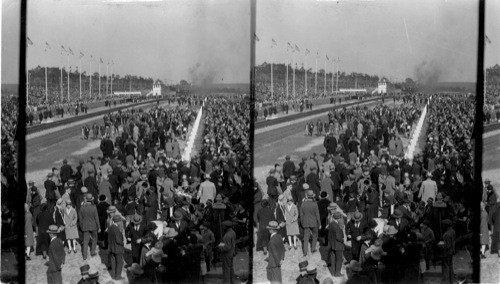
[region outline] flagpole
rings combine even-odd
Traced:
[[[296,61],[295,58],[295,49],[293,52],[293,64],[292,68],[293,76],[293,83],[292,81],[293,87],[293,91],[292,89],[293,95],[294,100],[296,97],[295,78]]]
[[[80,87],[79,94],[79,99],[81,100],[82,93],[81,78],[81,57],[80,55],[79,62],[79,85],[80,83],[79,89]]]
[[[287,59],[286,68],[286,98],[289,99],[289,84],[288,79],[289,81],[289,75],[287,74],[289,74],[288,70],[289,65],[289,61]]]
[[[340,60],[338,57],[337,64],[338,62],[337,67],[337,72],[336,85],[336,89],[337,93],[339,91],[338,86],[339,69]]]
[[[61,57],[60,66],[60,93],[61,103],[63,99],[63,62]],[[62,56],[62,52],[61,50],[61,54]]]
[[[92,66],[92,58],[91,56],[90,65],[89,72],[89,76],[90,80],[89,78],[90,84],[89,82],[90,88],[90,100],[92,97],[92,68],[91,70]]]
[[[114,61],[112,61],[111,68],[111,79],[110,77],[111,85],[111,94],[113,94],[113,73]]]
[[[331,85],[331,90],[332,96],[334,91],[333,85],[334,83],[334,72],[335,74],[334,65],[334,59],[332,62],[332,70]]]
[[[318,57],[318,53],[315,60],[315,69],[316,67],[315,76],[315,96],[317,96],[317,80],[318,66],[317,61]]]
[[[307,64],[307,57],[308,53],[306,52],[308,51],[306,48],[306,51],[304,59],[305,79],[304,77],[305,89],[305,97],[307,97],[307,84],[308,86],[307,79],[307,75],[308,71]]]
[[[70,78],[70,73],[71,71],[69,63],[69,52],[67,52],[67,64],[68,68],[67,77],[67,87],[68,85],[67,92],[67,98],[69,104],[70,101],[70,84],[69,86]]]
[[[101,59],[99,60],[98,69],[99,77],[98,82],[99,80],[98,94],[100,100],[101,97],[101,92],[100,94],[101,88],[101,70],[100,72],[101,68],[100,70]]]
[[[273,64],[271,60],[271,100],[275,99],[274,98],[273,91]]]
[[[108,74],[109,68],[109,61],[107,64],[106,77],[107,75],[106,82],[106,96],[110,95],[109,94],[108,89],[109,73]]]
[[[48,105],[48,88],[47,71],[47,60],[45,63],[45,100]],[[47,54],[46,56],[47,50],[47,41],[46,43],[45,52],[45,56],[47,59]]]
[[[326,69],[327,65],[326,60],[325,58],[324,64],[325,68],[324,69],[324,90],[323,92],[325,96],[326,93],[326,79],[327,81]]]

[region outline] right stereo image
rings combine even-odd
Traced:
[[[473,257],[479,248],[473,220],[477,217],[480,189],[475,187],[474,164],[474,133],[475,117],[477,76],[479,25],[479,3],[475,1],[392,1],[379,2],[319,1],[256,1],[255,56],[254,223],[253,282],[258,283],[465,283],[473,281]],[[480,247],[484,262],[483,282],[498,283],[498,213],[495,187],[499,188],[498,129],[485,134],[484,178],[490,177],[485,189],[481,228],[485,246]],[[498,27],[486,27],[488,49],[492,49],[490,59],[487,55],[488,77],[487,99],[491,129],[497,129],[499,67],[498,48]],[[487,13],[491,22],[496,17]]]

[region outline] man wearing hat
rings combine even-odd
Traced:
[[[67,159],[64,159],[62,162],[63,164],[60,169],[60,171],[61,183],[64,184],[67,182],[73,173],[73,169],[72,168],[68,163]]]
[[[108,244],[109,258],[111,265],[110,275],[113,280],[121,280],[122,278],[121,276],[123,264],[124,244],[123,234],[121,233],[117,223],[122,221],[122,216],[117,214],[112,217],[112,222],[108,229]]]
[[[283,169],[283,174],[285,181],[289,181],[287,180],[294,174],[296,169],[295,164],[294,162],[290,160],[290,156],[286,154],[285,161],[283,164],[282,171]]]
[[[50,243],[48,249],[48,255],[49,257],[47,275],[47,282],[50,284],[62,284],[62,266],[65,262],[65,254],[63,242],[57,237],[59,231],[57,225],[50,225],[47,231],[49,235],[50,239]]]
[[[305,278],[307,274],[307,271],[308,261],[306,260],[299,263],[299,270],[300,274],[296,279],[296,283],[301,283],[302,279],[306,279]]]
[[[89,274],[90,266],[87,264],[86,264],[82,266],[81,265],[80,270],[82,278],[79,280],[78,284],[87,283],[93,283],[88,281],[89,279]]]
[[[348,276],[349,275],[348,279],[345,283],[353,284],[362,283],[370,283],[370,278],[367,276],[363,274],[363,270],[362,266],[359,262],[355,260],[352,260],[346,268],[349,272]]]
[[[267,227],[266,227],[269,231],[271,236],[268,245],[268,251],[269,253],[267,269],[267,279],[272,283],[282,283],[281,266],[285,256],[285,249],[282,236],[278,234],[278,230],[280,229],[279,224],[275,221],[271,221]]]
[[[227,220],[222,222],[222,225],[225,230],[225,233],[222,239],[222,243],[219,243],[218,248],[220,252],[220,258],[222,263],[223,277],[223,283],[234,283],[234,275],[233,258],[235,254],[236,235],[232,228],[233,226],[233,221]]]
[[[422,182],[419,192],[418,197],[422,199],[420,200],[427,202],[428,198],[436,199],[437,193],[437,183],[433,180],[432,179],[432,175],[429,171],[427,174],[427,178],[426,180]]]
[[[319,280],[315,277],[317,277],[317,269],[315,265],[311,263],[307,265],[306,269],[306,273],[307,273],[302,283],[310,283],[319,284]]]
[[[275,172],[276,172],[275,168],[271,168],[269,172],[269,176],[266,178],[267,192],[268,198],[270,202],[271,208],[274,208],[274,206],[278,200],[278,197],[281,192],[278,188],[279,187],[279,183],[275,176]]]
[[[392,217],[388,224],[395,227],[398,231],[398,239],[403,242],[407,240],[407,235],[409,227],[409,223],[407,219],[403,218],[403,214],[400,209],[395,209],[394,212],[391,217]]]
[[[353,213],[353,214],[351,219],[346,226],[347,239],[350,239],[352,244],[351,246],[352,248],[351,253],[352,251],[352,259],[359,260],[359,254],[361,249],[362,241],[361,237],[365,231],[368,227],[367,221],[363,219],[363,213],[357,211]]]
[[[300,215],[301,224],[304,229],[303,249],[303,253],[304,257],[307,256],[308,252],[309,239],[312,234],[311,253],[316,252],[316,247],[318,235],[318,231],[321,226],[321,223],[318,206],[314,199],[316,194],[311,190],[307,191],[306,199],[302,203],[299,211]]]
[[[97,234],[100,230],[100,226],[98,214],[96,206],[93,202],[94,198],[91,193],[87,193],[85,199],[86,202],[81,206],[80,211],[80,227],[83,233],[83,241],[82,250],[83,260],[87,259],[88,248],[90,239],[92,239],[91,250],[91,256],[96,255],[96,248]]]
[[[455,246],[456,234],[452,226],[452,222],[450,219],[446,219],[441,222],[443,227],[445,231],[440,242],[439,241],[438,245],[441,249],[442,254],[441,255],[443,268],[442,269],[442,283],[453,283],[453,277],[454,273],[453,266],[453,256],[455,253]]]
[[[214,200],[216,196],[216,189],[215,184],[209,179],[211,178],[209,174],[205,174],[205,179],[200,185],[199,190],[197,196],[200,202],[206,205],[207,200]]]
[[[141,248],[141,240],[144,236],[147,230],[145,224],[141,222],[143,219],[141,215],[135,213],[131,219],[125,231],[128,243],[131,243],[132,258],[133,262],[139,262],[140,258]]]
[[[345,247],[344,242],[344,233],[340,226],[338,221],[342,219],[342,214],[336,210],[333,214],[333,218],[328,226],[328,245],[327,247],[330,254],[330,262],[328,265],[331,275],[338,277],[344,276],[341,273],[341,268],[343,260],[343,252]]]
[[[57,199],[61,196],[58,196],[59,192],[56,189],[56,185],[52,179],[54,173],[50,172],[47,175],[47,179],[44,183],[45,193],[45,197],[47,201],[48,207],[51,210],[56,204]]]

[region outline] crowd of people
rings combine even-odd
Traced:
[[[15,202],[18,191],[18,182],[17,178],[18,172],[18,144],[16,136],[19,116],[18,105],[18,97],[14,95],[9,96],[5,94],[1,100],[1,155],[1,167],[2,223],[1,237],[5,248],[7,247],[7,243],[4,243],[3,240],[16,236],[17,229],[19,225],[15,217],[17,211]]]
[[[484,124],[488,124],[496,122],[500,122],[500,83],[496,82],[489,82],[485,87],[485,92],[484,103],[485,101]]]
[[[378,106],[371,110],[358,108],[344,109],[328,114],[329,127],[325,127],[324,153],[303,158],[297,165],[288,155],[284,164],[276,163],[266,179],[266,186],[261,189],[258,183],[254,184],[254,222],[256,226],[256,250],[267,256],[267,279],[273,283],[283,283],[281,269],[288,258],[295,254],[289,250],[302,249],[303,261],[299,265],[297,283],[319,283],[314,265],[310,260],[312,255],[319,254],[333,277],[345,277],[341,272],[344,264],[347,272],[348,283],[421,283],[424,279],[424,274],[431,266],[442,265],[442,283],[452,283],[456,279],[462,281],[467,277],[467,271],[453,268],[453,257],[458,250],[470,250],[472,246],[471,220],[473,195],[472,162],[473,153],[469,142],[474,118],[474,108],[467,107],[474,103],[474,98],[463,94],[436,94],[432,96],[419,94],[403,98],[404,104],[400,106]],[[424,148],[412,157],[406,157],[401,137],[409,135],[428,101],[427,130],[420,135],[427,136]],[[326,277],[323,283],[333,283],[331,277]]]
[[[63,283],[62,272],[66,254],[80,253],[83,260],[96,257],[98,249],[106,252],[106,259],[101,259],[107,266],[112,280],[122,279],[122,271],[125,264],[129,283],[201,283],[208,272],[221,263],[224,283],[232,283],[235,278],[233,257],[248,246],[249,207],[252,192],[247,190],[250,179],[250,149],[248,143],[250,123],[249,116],[250,110],[249,103],[211,97],[201,101],[193,100],[193,105],[204,105],[198,153],[187,160],[181,159],[182,150],[177,140],[182,138],[176,125],[190,126],[196,118],[195,108],[177,106],[175,110],[165,110],[160,107],[153,107],[150,111],[123,112],[105,117],[106,129],[111,128],[111,122],[118,122],[121,133],[105,133],[100,146],[102,157],[79,161],[77,165],[72,165],[65,159],[60,168],[53,168],[43,185],[45,192],[44,197],[33,182],[29,181],[29,191],[25,208],[26,252],[27,266],[33,253],[49,259],[47,275],[48,283]],[[98,279],[95,269],[87,264],[81,267],[82,279],[80,283],[95,283]],[[132,262],[124,264],[124,254],[131,254]]]

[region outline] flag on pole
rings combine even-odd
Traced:
[[[329,61],[329,58],[327,54],[326,56],[326,60]]]
[[[489,44],[491,44],[491,41],[487,35],[485,35],[485,42]]]
[[[307,48],[306,50],[306,53],[304,54],[308,55],[310,52]]]
[[[68,50],[71,55],[74,55],[73,51],[72,51],[70,47]]]
[[[64,50],[64,53],[67,53],[66,48],[65,50],[64,46],[61,45],[61,55]]]
[[[272,38],[272,43],[271,47],[276,46],[277,46],[277,42],[273,39]]]
[[[45,48],[47,49],[45,50],[49,49],[50,51],[51,48],[49,44],[47,43],[49,42],[45,42],[46,46]]]
[[[317,57],[319,57],[319,52],[317,52]]]
[[[29,45],[33,45],[33,42],[29,39],[31,38],[27,37],[27,44]]]
[[[260,40],[256,34],[255,32],[254,35],[254,40],[257,42],[261,41]]]
[[[288,42],[287,43],[287,49],[289,49],[293,51],[294,51],[294,49],[292,45]]]
[[[297,52],[301,52],[300,51],[299,47],[295,44],[295,49]]]
[[[80,59],[84,57],[84,55],[81,51],[79,57]]]
[[[101,57],[100,59],[100,63],[103,63],[103,61]]]

